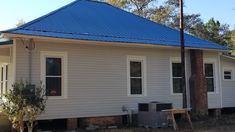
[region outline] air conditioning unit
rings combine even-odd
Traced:
[[[172,103],[167,103],[155,102],[152,102],[148,103],[139,103],[138,106],[138,111],[139,109],[138,116],[138,122],[139,126],[155,128],[166,127],[168,126],[167,114],[166,112],[162,112],[162,110],[171,109],[172,109]]]

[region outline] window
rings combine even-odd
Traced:
[[[146,94],[145,85],[145,57],[132,56],[128,56],[128,95],[144,95]]]
[[[0,97],[1,96],[6,93],[7,93],[8,89],[7,91],[8,85],[8,66],[9,65],[5,64],[1,66],[0,67],[0,95],[1,93]]]
[[[173,93],[182,93],[182,72],[181,63],[177,63],[173,62],[172,65],[172,81]]]
[[[49,52],[42,52],[41,55],[41,64],[42,64],[41,68],[42,80],[45,85],[46,93],[47,96],[58,97],[65,97],[66,77],[67,61],[66,62],[67,56],[65,53]]]
[[[5,68],[5,91],[7,94],[8,88],[8,65],[6,65]]]
[[[46,95],[49,96],[61,96],[61,92],[62,88],[61,84],[62,76],[61,67],[62,69],[61,64],[62,60],[63,59],[59,58],[46,57]]]
[[[131,90],[131,94],[140,94],[141,96],[142,92],[142,67],[141,69],[142,65],[142,62],[134,61],[130,61],[130,74]]]
[[[211,63],[206,63],[204,66],[205,71],[205,75],[207,86],[207,91],[210,92],[214,92],[215,91],[214,78],[214,65]]]
[[[224,69],[224,74],[223,72],[224,78],[224,80],[232,80],[233,78],[232,73],[233,75],[232,69]]]

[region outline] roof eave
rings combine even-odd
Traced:
[[[96,42],[96,44],[107,45],[107,44],[111,45],[110,43],[112,43],[112,45],[126,46],[131,46],[131,47],[135,46],[140,47],[151,47],[168,48],[180,48],[180,46],[163,45],[159,44],[152,44],[136,43],[121,42],[105,41],[86,40],[78,39],[61,38],[60,38],[44,36],[37,36],[31,35],[19,34],[8,32],[3,32],[3,36],[11,38],[28,38],[28,39],[32,38],[46,40],[53,40],[51,41],[60,40],[69,41],[78,42],[76,41],[88,43],[91,42]],[[230,49],[226,49],[206,48],[201,48],[189,47],[185,47],[186,50],[195,49],[205,50],[210,51],[218,51],[223,52],[230,51]]]

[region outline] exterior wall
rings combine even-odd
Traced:
[[[10,56],[10,48],[0,48],[0,56]]]
[[[208,62],[213,63],[214,63],[214,68],[215,68],[214,72],[215,76],[214,83],[215,81],[215,92],[209,93],[208,94],[208,107],[211,108],[219,108],[223,107],[221,105],[221,87],[220,83],[221,85],[220,76],[221,76],[219,71],[220,67],[220,62],[219,53],[217,52],[205,52],[204,50],[204,63]]]
[[[12,54],[11,50],[12,52],[12,47],[6,48],[1,48],[0,46],[0,66],[8,65],[8,78],[7,83],[8,81],[7,89],[11,88],[13,80],[13,69],[12,71],[13,67],[13,58]],[[4,74],[4,78],[5,80],[5,76],[6,72],[4,69],[3,74]],[[4,81],[3,86],[5,86],[5,82]]]
[[[87,45],[75,43],[49,42],[35,41],[36,45],[36,49],[33,51],[32,60],[32,82],[36,84],[40,84],[40,51],[48,51],[67,52],[68,58],[68,69],[67,98],[63,99],[48,99],[47,103],[46,112],[39,118],[42,119],[69,118],[80,117],[105,116],[127,114],[122,111],[122,105],[137,111],[137,103],[144,103],[152,101],[169,102],[173,103],[175,108],[180,108],[182,105],[182,95],[171,95],[170,62],[170,58],[180,56],[179,50],[162,48],[137,48],[113,46],[107,46]],[[146,56],[147,76],[147,96],[141,97],[127,97],[127,55],[142,56]],[[16,45],[16,80],[24,79],[28,80],[28,54],[23,45],[19,41]],[[220,107],[220,93],[209,95],[209,107],[218,108]],[[186,65],[187,77],[187,83],[190,76],[190,69],[189,56],[187,52]],[[204,53],[205,57],[211,57],[217,60],[217,53]],[[188,82],[186,86],[188,87]]]
[[[235,60],[229,59],[222,57],[221,58],[221,73],[222,77],[221,75],[222,85],[223,90],[222,93],[222,101],[223,107],[235,107],[235,95],[234,97],[235,89]],[[223,72],[224,68],[230,68],[232,69],[232,73],[233,79],[231,80],[224,80],[223,77]]]

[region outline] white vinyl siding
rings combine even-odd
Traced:
[[[182,96],[174,95],[171,94],[171,85],[170,66],[169,59],[172,57],[176,57],[180,58],[180,50],[175,48],[171,49],[165,48],[146,48],[113,46],[106,44],[105,46],[93,45],[96,42],[90,42],[87,44],[81,42],[61,41],[36,40],[36,49],[32,53],[32,84],[40,85],[41,66],[40,57],[41,51],[60,52],[67,52],[67,87],[65,91],[67,92],[67,98],[59,99],[48,99],[45,113],[38,118],[41,119],[75,118],[82,117],[103,116],[118,115],[123,115],[127,113],[122,111],[122,105],[137,111],[138,107],[138,103],[144,103],[152,101],[166,102],[173,103],[174,108],[182,108]],[[146,82],[146,96],[127,96],[128,94],[127,57],[128,55],[146,57],[145,64],[146,62],[146,77],[144,77]],[[28,64],[27,53],[19,40],[16,46],[16,80],[27,79],[28,75],[28,70],[27,66]],[[210,108],[215,108],[221,106],[217,103],[219,98],[218,95],[209,95],[211,102]],[[188,82],[190,75],[190,59],[188,52],[186,52],[186,68],[187,73],[186,77]]]
[[[203,51],[204,71],[205,69],[205,64],[213,64],[213,69],[214,85],[214,92],[208,92],[208,107],[212,109],[213,108],[220,108],[222,107],[221,100],[221,85],[220,76],[223,76],[220,73],[220,63],[219,56],[218,52],[207,51]],[[203,72],[205,73],[205,71]]]
[[[235,89],[235,84],[234,75],[235,73],[232,71],[235,71],[235,60],[226,58],[225,57],[221,57],[221,71],[222,77],[221,75],[222,85],[222,101],[223,107],[235,107],[235,95],[234,97]],[[231,73],[232,79],[228,80],[229,79],[224,79],[224,71],[231,71]]]

